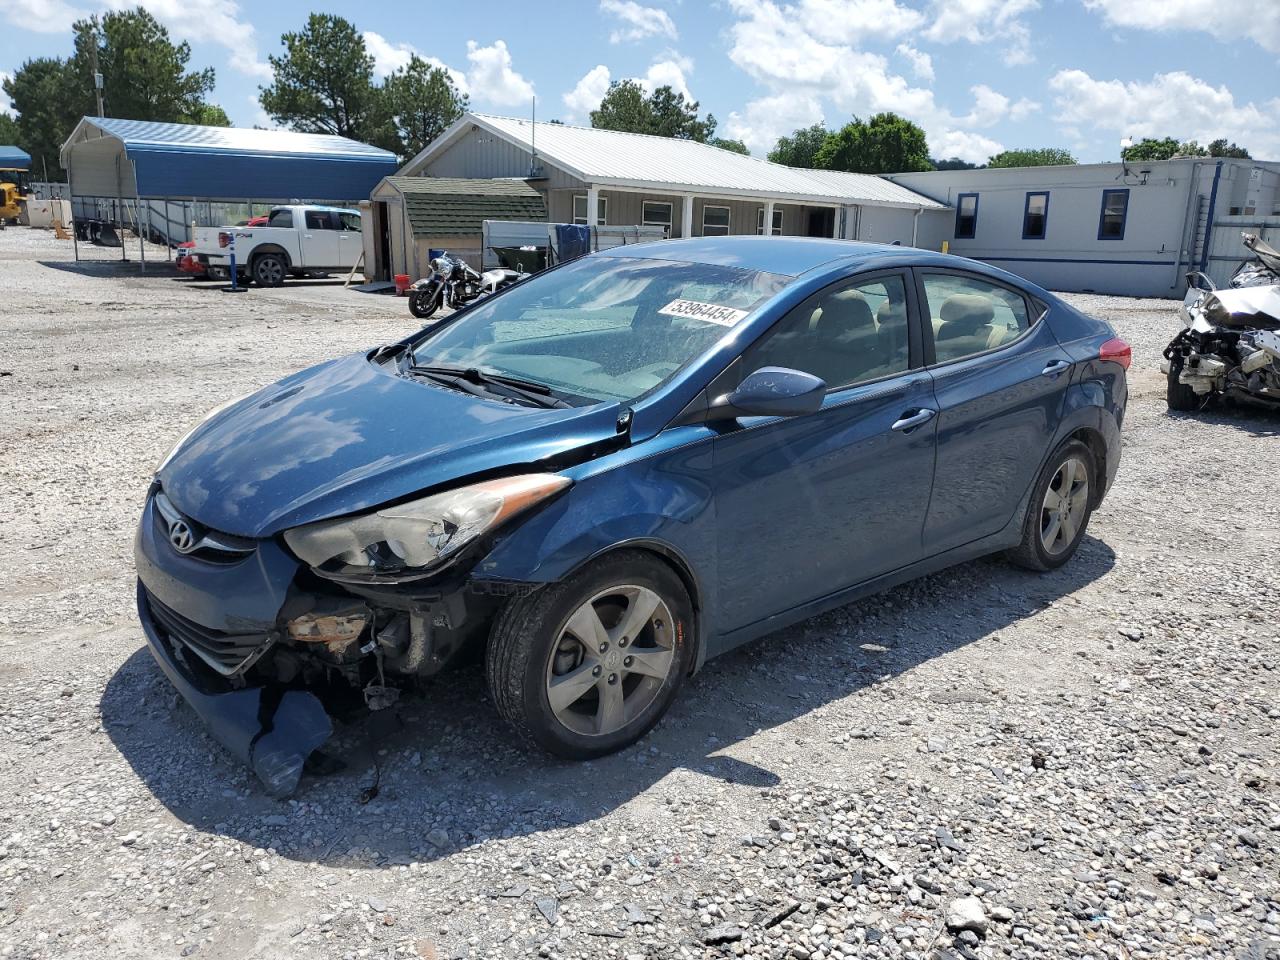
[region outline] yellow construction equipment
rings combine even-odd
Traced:
[[[28,199],[21,192],[17,183],[0,180],[0,226],[9,223],[16,223],[22,212],[22,204]],[[0,170],[0,178],[7,176],[9,171]]]

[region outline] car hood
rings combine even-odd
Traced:
[[[247,537],[266,537],[296,525],[364,510],[478,473],[529,464],[614,437],[620,405],[608,402],[587,407],[543,409],[474,397],[428,381],[406,379],[359,354],[310,368],[240,401],[198,427],[158,474],[160,483],[177,508],[212,529]]]

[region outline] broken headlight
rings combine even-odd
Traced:
[[[411,579],[423,575],[469,543],[519,513],[567,487],[572,481],[556,474],[529,474],[483,482],[382,509],[365,515],[311,524],[284,532],[284,538],[292,552],[323,576],[352,580]]]

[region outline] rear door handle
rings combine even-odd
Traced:
[[[1072,364],[1068,361],[1059,359],[1051,362],[1042,370],[1042,376],[1054,377],[1064,372],[1070,368]]]
[[[923,408],[911,413],[906,414],[892,424],[891,429],[895,431],[907,432],[928,422],[936,415],[937,411],[929,408]]]

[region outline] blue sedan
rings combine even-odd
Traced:
[[[634,743],[662,717],[688,676],[710,658],[797,621],[929,572],[997,551],[1033,570],[1052,570],[1072,557],[1118,468],[1130,349],[1108,326],[1019,278],[973,261],[908,248],[793,238],[722,237],[627,246],[585,257],[517,284],[397,343],[318,365],[217,410],[181,440],[157,470],[137,532],[138,608],[151,650],[164,671],[227,748],[252,766],[272,793],[287,794],[332,731],[327,708],[356,692],[375,710],[457,663],[482,657],[496,710],[522,738],[564,758],[595,758]]]

